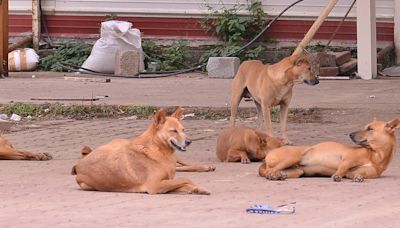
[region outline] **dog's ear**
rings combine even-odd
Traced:
[[[267,139],[263,137],[258,137],[259,141],[261,147],[265,147],[267,144]]]
[[[298,66],[299,66],[307,62],[307,60],[305,56],[301,56],[295,61],[295,65]]]
[[[306,61],[306,56],[303,54],[296,54],[298,55],[294,55],[289,58],[290,61],[292,65],[297,66],[301,65],[302,64]]]
[[[183,116],[184,108],[180,107],[179,106],[175,112],[171,114],[171,117],[173,117],[179,120],[181,120]]]
[[[400,127],[400,119],[398,118],[396,119],[394,119],[386,123],[385,128],[392,132],[396,131],[394,130]]]
[[[81,150],[81,158],[82,158],[92,152],[92,148],[91,148],[88,146],[84,146]]]
[[[165,109],[160,108],[162,109],[157,110],[157,112],[155,114],[154,118],[154,122],[156,125],[160,125],[165,123],[166,119],[166,114],[164,110]]]

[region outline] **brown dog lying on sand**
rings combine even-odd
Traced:
[[[167,117],[164,111],[161,109],[156,112],[153,123],[150,126],[143,134],[132,140],[120,139],[115,139],[108,143],[93,150],[87,149],[87,155],[80,159],[78,163],[73,168],[72,172],[77,175],[76,180],[82,190],[92,190],[116,192],[131,192],[155,194],[162,193],[179,193],[210,194],[207,190],[196,185],[190,180],[186,178],[178,178],[174,179],[177,161],[175,150],[186,151],[186,147],[192,142],[186,138],[183,127],[180,121],[183,112],[183,108],[178,108],[172,115]]]
[[[281,140],[270,136],[260,130],[241,125],[229,128],[222,131],[218,137],[217,141],[216,154],[219,160],[225,162],[234,162],[241,161],[241,163],[247,163],[264,160],[266,154],[269,150],[277,148],[282,146],[283,144]]]
[[[351,179],[356,182],[361,182],[365,179],[375,178],[379,177],[388,166],[396,149],[395,129],[400,127],[400,119],[395,119],[388,122],[374,120],[366,125],[364,129],[350,134],[350,139],[359,146],[349,146],[333,142],[325,142],[309,147],[301,147],[285,146],[271,151],[266,155],[265,162],[259,167],[259,175],[271,180],[283,180],[287,178],[297,178],[303,176],[332,176],[334,181],[340,181],[344,177]]]
[[[7,141],[1,134],[1,131],[0,133],[0,159],[5,160],[43,160],[41,161],[53,159],[51,155],[47,153],[34,152],[23,150],[16,149],[12,146],[13,145]]]
[[[272,106],[280,105],[280,118],[282,138],[286,144],[290,144],[287,135],[287,119],[289,106],[292,96],[292,89],[296,80],[301,80],[310,85],[315,85],[319,83],[316,73],[312,69],[308,56],[302,55],[294,55],[286,58],[275,64],[269,65],[257,60],[244,61],[240,66],[236,75],[232,82],[231,97],[231,125],[235,126],[236,117],[239,104],[242,98],[252,98],[255,103],[258,115],[258,122],[261,127],[263,119],[268,135],[273,136],[270,112]]]

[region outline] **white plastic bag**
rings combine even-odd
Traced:
[[[13,52],[8,53],[8,70],[11,71],[32,71],[36,69],[39,61],[39,57],[36,53],[34,49],[28,48],[23,48],[25,49],[20,49],[12,51]]]
[[[139,69],[140,71],[144,70],[144,61],[142,48],[141,43],[141,37],[140,30],[133,28],[130,22],[112,20],[110,21],[102,22],[101,27],[101,37],[94,45],[90,55],[87,60],[83,63],[82,67],[92,70],[105,73],[114,73],[115,65],[115,55],[118,49],[127,50],[136,50],[141,53],[140,58],[140,65]]]

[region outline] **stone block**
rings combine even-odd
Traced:
[[[349,61],[350,61],[351,57],[351,52],[349,51],[343,51],[341,52],[332,52],[331,54],[335,55],[336,61],[337,66],[343,65],[345,63]]]
[[[141,57],[140,56],[140,52],[136,50],[121,50],[121,49],[116,52],[115,59],[115,68],[114,72],[116,75],[127,76],[134,76],[139,73]]]
[[[339,66],[339,73],[342,75],[349,75],[357,70],[357,59],[353,59],[353,57],[351,60]]]
[[[315,63],[319,63],[319,66],[322,67],[335,67],[336,65],[336,59],[334,55],[326,53],[320,52],[316,53],[314,53],[310,54],[310,61],[315,64]],[[316,60],[313,60],[314,59]]]
[[[319,72],[319,76],[334,76],[338,75],[339,71],[339,68],[337,67],[320,67]]]
[[[236,57],[210,57],[208,61],[207,66],[208,76],[211,78],[234,78],[238,69],[240,65],[240,59]]]

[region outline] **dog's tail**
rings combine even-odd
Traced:
[[[84,158],[86,156],[92,152],[92,149],[88,146],[84,146],[81,150],[81,154],[80,159]],[[75,175],[77,174],[76,170],[76,166],[75,164],[72,168],[71,173],[71,175]]]

